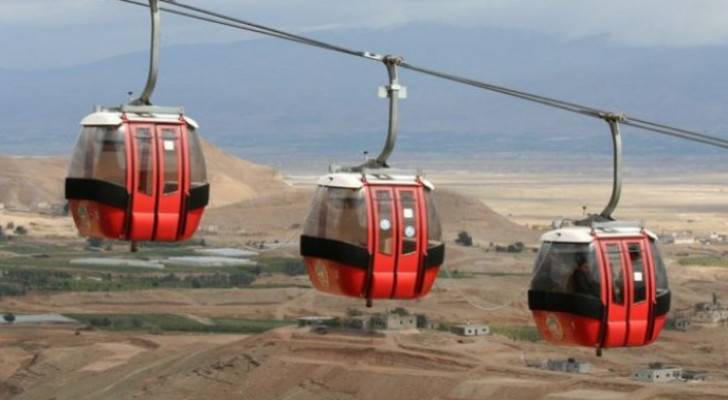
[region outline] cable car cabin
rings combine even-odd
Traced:
[[[542,246],[536,262],[528,297],[529,305],[538,328],[545,339],[552,343],[600,348],[647,345],[656,340],[665,323],[666,316],[670,307],[670,294],[665,266],[656,245],[656,236],[638,226],[626,226],[622,223],[607,223],[590,226],[569,226],[548,232],[542,236]]]
[[[190,238],[196,230],[209,198],[209,185],[207,181],[205,162],[196,129],[197,123],[179,113],[137,113],[121,110],[101,110],[86,117],[71,161],[65,191],[75,224],[82,236],[137,241],[178,241]]]
[[[312,285],[323,292],[367,299],[412,299],[426,295],[431,289],[444,258],[444,246],[439,218],[432,196],[432,184],[416,176],[397,176],[367,173],[332,173],[321,178],[301,238],[300,248]]]

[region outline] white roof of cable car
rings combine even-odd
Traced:
[[[330,173],[319,178],[317,184],[321,186],[343,188],[358,189],[364,186],[364,177],[369,184],[396,185],[416,185],[420,182],[430,190],[434,190],[434,185],[426,179],[412,175],[394,174],[385,176],[381,174],[374,175],[368,173],[364,175],[360,173],[350,172],[338,172],[334,173]]]
[[[549,231],[543,234],[541,238],[541,242],[581,243],[589,243],[593,241],[595,236],[601,238],[618,238],[640,236],[643,232],[649,236],[652,240],[657,240],[657,236],[649,230],[638,227],[623,227],[603,229],[598,228],[594,229],[588,226],[570,226]]]
[[[81,126],[119,126],[123,121],[121,112],[111,111],[100,111],[87,115],[81,122]],[[156,113],[152,114],[146,114],[142,115],[133,113],[126,113],[127,119],[131,121],[148,122],[160,122],[179,123],[179,114],[160,114]],[[183,116],[187,124],[197,129],[199,126],[196,121],[186,116]]]

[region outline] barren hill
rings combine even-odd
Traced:
[[[297,238],[311,201],[311,190],[291,187],[275,169],[240,159],[209,143],[203,143],[211,186],[211,202],[202,226],[214,226],[219,234],[233,235],[237,239],[247,237],[273,239],[284,241]],[[37,210],[43,208],[43,204],[63,204],[63,184],[66,173],[67,159],[63,157],[30,157],[0,156],[0,201],[9,209]],[[476,198],[450,191],[437,190],[436,199],[446,233],[448,237],[461,230],[468,230],[478,241],[495,241],[500,243],[519,240],[529,242],[536,240],[537,233],[514,223],[495,212]]]
[[[248,200],[211,210],[205,215],[205,223],[214,225],[222,232],[282,240],[293,240],[297,238],[311,203],[312,193],[310,189],[294,189]],[[471,233],[478,242],[493,241],[499,243],[522,241],[530,243],[537,240],[538,232],[512,222],[505,217],[497,213],[476,198],[448,190],[437,190],[435,197],[446,238],[453,237],[459,230],[465,230]]]
[[[287,191],[289,187],[283,180],[281,174],[275,169],[257,164],[232,156],[209,142],[203,142],[203,150],[205,154],[211,188],[210,207],[219,207],[247,200],[251,200]]]
[[[0,202],[9,208],[35,209],[39,203],[60,203],[63,198],[63,181],[65,177],[67,165],[67,159],[62,157],[36,157],[0,156]]]
[[[63,188],[68,162],[67,157],[38,157],[0,156],[0,203],[11,209],[38,209],[39,203],[57,204],[63,202]],[[286,190],[287,186],[283,181],[279,172],[271,168],[259,165],[234,157],[212,144],[203,141],[203,150],[205,154],[211,186],[211,207],[216,207],[264,196]]]

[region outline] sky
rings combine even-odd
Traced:
[[[332,31],[343,29],[383,29],[410,23],[434,23],[442,25],[472,25],[511,29],[554,35],[569,40],[598,35],[618,45],[683,47],[728,45],[728,1],[722,0],[483,0],[297,0],[179,0],[186,3],[298,32]],[[0,0],[0,48],[3,52],[0,68],[17,69],[42,69],[75,65],[147,48],[148,32],[145,9],[113,0]],[[243,41],[247,36],[238,31],[173,16],[165,16],[163,45],[192,43]]]

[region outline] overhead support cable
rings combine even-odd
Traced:
[[[554,108],[608,121],[616,115],[620,115],[620,123],[624,125],[661,134],[712,146],[728,149],[728,139],[718,137],[615,113],[597,108],[518,90],[427,68],[408,63],[402,62],[399,67],[430,76],[502,94]],[[385,56],[373,52],[355,50],[273,28],[197,7],[181,3],[174,0],[158,0],[178,8],[160,7],[161,11],[264,35],[358,57],[380,62],[385,62]],[[127,3],[148,7],[145,3],[132,0],[117,0]],[[179,11],[183,9],[188,11]]]
[[[309,44],[303,41],[297,40],[281,35],[275,35],[267,31],[243,26],[239,24],[228,22],[218,19],[203,16],[177,10],[165,7],[159,7],[160,11],[166,12],[171,14],[211,23],[226,26],[251,32],[275,37],[286,40],[289,40],[304,44]],[[150,6],[142,1],[128,0],[117,0],[122,2],[148,8]]]

